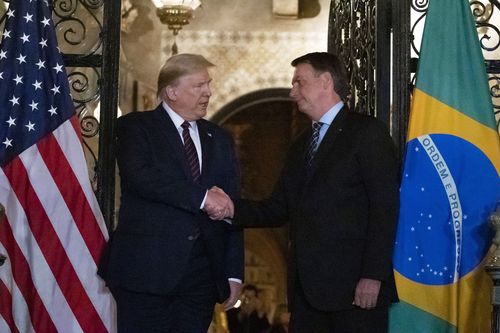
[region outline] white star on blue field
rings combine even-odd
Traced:
[[[431,137],[448,168],[448,176],[444,177],[444,171],[440,174],[435,166],[436,161],[431,159],[432,155],[416,138],[408,143],[400,193],[401,202],[399,222],[394,255],[394,266],[396,270],[410,280],[429,285],[440,285],[453,283],[455,271],[458,267],[457,277],[460,278],[476,268],[483,259],[490,245],[492,233],[487,221],[490,212],[494,211],[496,202],[500,199],[500,182],[497,172],[485,154],[472,144],[456,136],[437,134]],[[455,183],[458,200],[454,200],[446,191],[445,186],[452,177]]]

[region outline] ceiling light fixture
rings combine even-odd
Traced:
[[[167,25],[169,30],[173,31],[174,41],[171,51],[173,55],[178,53],[178,50],[176,42],[176,36],[183,26],[189,24],[190,19],[192,19],[194,10],[198,8],[201,4],[201,0],[152,0],[157,9],[157,15],[162,23]]]

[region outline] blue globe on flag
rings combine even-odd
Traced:
[[[404,171],[402,175],[400,217],[394,259],[394,265],[396,270],[410,280],[429,285],[443,285],[453,283],[476,268],[483,259],[490,245],[492,231],[486,222],[489,213],[495,208],[493,203],[486,207],[485,202],[496,202],[500,184],[496,170],[485,154],[475,146],[459,137],[444,134],[423,135],[408,142]]]

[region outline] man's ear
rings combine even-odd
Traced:
[[[321,79],[323,84],[323,88],[328,89],[332,89],[329,87],[333,87],[333,89],[335,88],[333,79],[330,73],[326,71],[327,72],[323,72],[320,76]]]
[[[164,90],[164,91],[163,95],[166,99],[175,101],[177,98],[177,94],[176,89],[172,86],[168,85]]]

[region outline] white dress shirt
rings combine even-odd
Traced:
[[[200,174],[202,169],[202,154],[201,143],[196,121],[190,121],[189,123],[190,125],[189,132],[196,149],[198,157],[200,169]],[[167,113],[170,117],[178,131],[180,138],[184,144],[184,140],[182,135],[183,129],[181,125],[186,121],[167,105],[163,100],[162,104]]]

